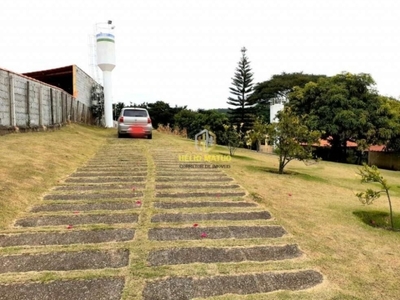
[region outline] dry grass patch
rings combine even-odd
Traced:
[[[334,289],[339,298],[354,297],[361,299],[396,299],[399,290],[396,284],[400,271],[400,254],[396,250],[400,241],[400,234],[374,228],[361,222],[353,212],[362,210],[368,212],[379,210],[384,212],[388,210],[386,201],[382,198],[372,206],[363,207],[355,195],[356,192],[365,190],[368,185],[360,183],[360,177],[356,175],[359,166],[327,162],[321,162],[315,165],[307,166],[300,162],[292,162],[287,166],[287,175],[279,175],[273,172],[278,169],[278,161],[276,156],[257,153],[240,149],[237,153],[242,156],[248,156],[253,160],[233,159],[231,168],[225,172],[237,179],[241,185],[247,189],[257,202],[265,205],[288,232],[294,235],[297,241],[331,283],[330,288]],[[393,186],[392,193],[395,212],[400,212],[400,193],[399,186]],[[384,177],[391,183],[399,182],[400,177],[399,172],[381,170]]]
[[[46,132],[15,134],[11,134],[1,137],[0,150],[0,230],[8,227],[14,219],[30,206],[39,202],[43,193],[76,169],[93,156],[100,147],[106,142],[106,138],[115,134],[114,129],[106,130],[98,128],[73,124],[54,132]]]
[[[317,164],[306,166],[303,162],[293,161],[287,166],[285,175],[276,174],[278,167],[278,160],[276,156],[258,153],[243,149],[238,149],[230,164],[231,168],[222,170],[249,192],[249,196],[262,207],[270,211],[277,224],[282,225],[290,235],[290,241],[297,243],[307,258],[307,262],[298,262],[293,265],[273,265],[277,269],[285,267],[291,268],[300,266],[319,270],[327,278],[323,285],[305,292],[279,292],[268,295],[230,295],[213,297],[209,299],[398,299],[398,279],[400,272],[400,253],[398,247],[400,240],[400,233],[383,230],[369,225],[360,220],[354,213],[358,211],[369,212],[388,212],[387,202],[384,198],[377,200],[373,206],[362,206],[354,193],[366,190],[369,186],[375,188],[374,184],[361,184],[360,178],[357,174],[359,166],[321,161]],[[177,275],[192,274],[210,274],[255,272],[258,268],[253,264],[225,265],[215,269],[215,265],[206,266],[202,265],[191,266],[186,269],[182,267],[170,267],[167,272],[162,268],[157,271],[166,275],[171,272]],[[154,150],[160,157],[166,157],[176,160],[176,169],[179,169],[178,155],[194,153],[193,141],[158,134],[154,136],[165,149],[169,149],[168,142],[177,152],[164,154]],[[392,186],[391,193],[393,200],[394,212],[400,214],[400,185],[396,185],[400,178],[400,173],[381,169],[382,174]],[[229,154],[228,148],[217,146],[212,152],[218,155]],[[174,246],[193,246],[192,242],[175,241]],[[203,245],[214,246],[216,241],[202,240]],[[220,240],[223,246],[227,246],[228,240]],[[163,242],[165,247],[173,242]],[[262,238],[258,243],[263,244]]]

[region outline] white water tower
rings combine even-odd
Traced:
[[[112,100],[112,71],[115,67],[115,37],[113,33],[114,26],[112,26],[112,21],[108,21],[105,26],[100,23],[96,25],[97,31],[96,38],[97,60],[97,64],[103,73],[104,101],[105,127],[109,128],[113,127]]]
[[[275,99],[271,99],[270,106],[270,123],[273,123],[277,122],[277,121],[276,117],[278,112],[283,110],[284,106],[284,101],[278,98],[273,98]]]

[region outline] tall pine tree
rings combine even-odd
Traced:
[[[233,96],[228,98],[227,104],[234,106],[234,108],[229,108],[229,113],[231,124],[236,125],[239,130],[240,124],[243,123],[241,130],[244,134],[248,130],[250,130],[252,125],[252,106],[249,101],[249,97],[253,90],[253,73],[251,73],[250,63],[247,58],[246,53],[247,50],[244,46],[241,50],[242,56],[239,62],[234,76],[232,79],[232,83],[233,87],[230,87],[230,91]]]

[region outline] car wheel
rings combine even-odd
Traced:
[[[148,139],[152,139],[152,134],[150,134],[149,136],[148,134]]]
[[[118,138],[122,138],[122,135],[119,131],[118,134]]]

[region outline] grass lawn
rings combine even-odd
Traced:
[[[373,183],[361,183],[357,165],[343,164],[323,161],[307,167],[303,162],[291,161],[285,169],[286,174],[282,175],[277,174],[278,166],[278,158],[274,155],[263,154],[244,149],[238,149],[230,163],[231,168],[224,171],[232,177],[252,195],[253,199],[268,209],[280,224],[293,236],[295,241],[306,254],[311,268],[315,267],[326,276],[325,292],[313,294],[308,297],[301,293],[298,299],[398,299],[400,291],[398,280],[400,273],[400,233],[382,229],[377,226],[389,226],[388,213],[388,203],[384,194],[370,206],[363,206],[354,194],[368,188],[379,189],[380,185]],[[382,175],[391,186],[392,205],[396,219],[395,227],[400,228],[400,173],[395,171],[380,170]],[[230,154],[226,147],[216,146],[210,154]],[[180,140],[177,144],[186,145],[190,150],[193,142]],[[279,299],[295,299],[282,293]],[[231,298],[218,297],[214,299],[237,299]],[[267,299],[275,299],[275,295]],[[254,295],[245,299],[253,299]],[[158,134],[155,138],[161,138]]]
[[[149,268],[146,262],[148,250],[159,247],[157,243],[147,240],[147,229],[155,225],[148,222],[156,210],[151,203],[154,199],[154,188],[145,190],[146,198],[140,217],[135,239],[129,246],[131,257],[127,286],[129,291],[137,294],[138,300],[145,280],[174,275],[190,275],[199,276],[295,269],[316,269],[326,277],[322,285],[308,291],[295,293],[282,292],[265,295],[228,295],[211,298],[215,300],[256,299],[398,299],[400,292],[398,281],[400,274],[400,233],[382,229],[377,226],[387,224],[388,201],[382,196],[371,206],[363,206],[354,194],[370,187],[380,188],[375,184],[362,184],[357,173],[358,166],[326,162],[308,166],[301,162],[293,161],[285,169],[288,174],[280,175],[275,172],[278,168],[277,156],[258,153],[239,148],[229,163],[231,168],[223,170],[249,192],[252,198],[274,216],[273,224],[280,224],[290,233],[285,242],[296,243],[305,254],[305,258],[279,263],[195,264]],[[106,144],[108,139],[116,137],[115,131],[77,125],[71,125],[54,132],[15,134],[0,137],[0,229],[7,229],[13,220],[33,205],[40,203],[43,194],[90,159],[102,145]],[[152,141],[138,139],[136,144],[148,158],[150,169],[154,171],[150,150],[172,147],[183,154],[195,149],[192,141],[169,135],[154,132]],[[400,214],[400,172],[381,170],[382,174],[392,186],[391,193],[394,212],[398,219]],[[246,240],[204,240],[204,246],[246,246]],[[194,245],[191,241],[164,242],[162,247]],[[228,148],[218,146],[213,150],[214,154],[229,154]],[[240,221],[240,225],[262,225],[263,221]],[[126,270],[108,271],[109,273],[125,274]],[[131,140],[122,140],[121,144],[129,144]],[[201,208],[198,212],[207,212],[209,208]],[[263,239],[253,241],[263,245]],[[224,223],[216,221],[216,225]]]
[[[28,207],[38,203],[41,199],[42,194],[81,165],[94,155],[101,145],[105,144],[106,138],[115,135],[115,130],[108,130],[92,127],[73,124],[65,127],[60,130],[35,133],[11,134],[0,137],[0,229],[5,229],[22,211],[26,211]]]

